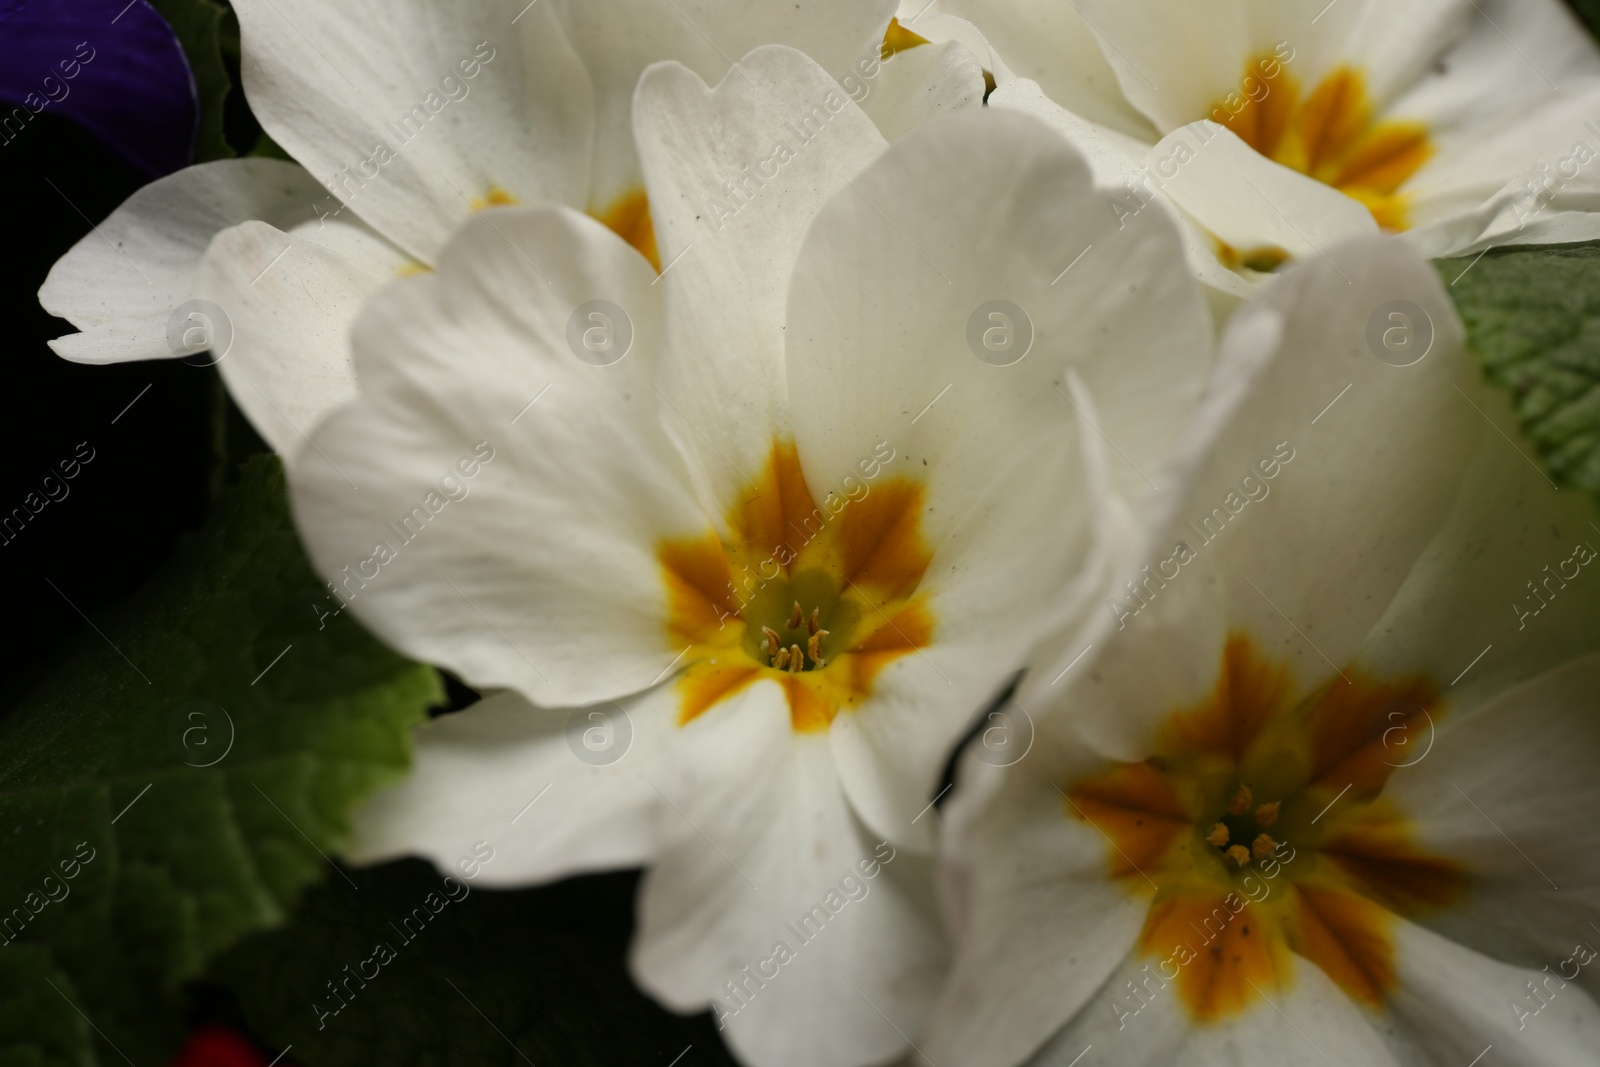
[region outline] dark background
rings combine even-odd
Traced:
[[[67,497],[49,503],[9,543],[0,543],[0,600],[8,626],[0,650],[0,707],[7,710],[41,676],[53,654],[75,633],[104,606],[131,594],[171,552],[180,533],[197,527],[204,517],[212,459],[211,413],[219,398],[214,371],[172,360],[89,367],[61,360],[47,346],[48,339],[75,331],[40,308],[36,295],[53,263],[148,179],[72,123],[45,112],[28,124],[14,140],[0,145],[0,202],[8,205],[4,255],[0,257],[0,326],[3,330],[4,408],[0,423],[0,515],[9,515],[48,476],[86,440],[95,456],[70,483]]]

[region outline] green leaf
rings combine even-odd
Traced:
[[[1579,16],[1592,32],[1600,31],[1600,0],[1570,0],[1570,4],[1576,11]]]
[[[247,940],[217,960],[210,976],[233,990],[252,1029],[275,1049],[292,1045],[294,1059],[311,1067],[380,1064],[390,1067],[562,1064],[568,1067],[610,1067],[619,1063],[666,1067],[693,1045],[678,1067],[734,1067],[708,1014],[685,1019],[655,1005],[629,981],[624,962],[638,875],[630,873],[589,876],[529,890],[495,892],[453,878],[448,884],[426,863],[408,860],[350,872],[352,883],[332,878],[307,894],[291,925]]]
[[[188,60],[197,88],[201,116],[194,161],[203,162],[234,157],[236,153],[224,137],[225,100],[233,86],[223,59],[223,46],[229,32],[237,39],[237,22],[231,9],[211,0],[150,0],[152,5],[172,27]]]
[[[304,887],[329,875],[325,853],[340,847],[356,802],[402,774],[409,763],[409,731],[441,693],[436,673],[397,657],[360,629],[349,615],[318,618],[333,603],[305,560],[287,513],[281,467],[275,458],[259,457],[245,465],[238,485],[221,493],[206,528],[179,547],[174,559],[133,602],[100,617],[43,684],[0,721],[0,990],[0,1064],[159,1064],[169,1059],[181,1036],[181,987],[215,955],[248,933],[283,923]],[[49,576],[70,596],[71,575]]]
[[[1600,246],[1594,243],[1491,250],[1475,263],[1468,259],[1440,261],[1436,266],[1466,325],[1470,345],[1479,355],[1487,378],[1510,392],[1522,428],[1557,481],[1600,492]]]

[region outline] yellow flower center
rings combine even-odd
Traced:
[[[930,644],[935,622],[919,586],[932,556],[919,529],[925,494],[921,484],[900,475],[848,480],[846,491],[815,500],[802,472],[793,442],[773,443],[765,470],[751,497],[736,504],[727,515],[728,541],[711,532],[695,538],[663,541],[657,548],[668,604],[667,640],[684,649],[679,722],[687,723],[720,701],[765,677],[783,685],[795,731],[824,731],[840,710],[858,705],[870,694],[877,675],[893,661]]]
[[[1264,156],[1332,186],[1366,205],[1382,228],[1395,232],[1407,228],[1407,203],[1399,188],[1434,154],[1427,128],[1420,123],[1377,119],[1362,72],[1342,65],[1329,73],[1306,95],[1286,63],[1271,54],[1249,60],[1238,90],[1217,103],[1204,117],[1221,123]]]
[[[1235,633],[1226,644],[1216,687],[1198,706],[1173,712],[1158,736],[1155,755],[1140,763],[1121,764],[1065,787],[1065,813],[1097,828],[1108,842],[1107,869],[1131,893],[1151,900],[1138,948],[1156,961],[1144,990],[1156,996],[1171,984],[1193,1022],[1210,1023],[1239,1014],[1260,994],[1292,984],[1295,955],[1315,964],[1356,1002],[1378,1009],[1395,984],[1392,919],[1453,904],[1464,894],[1468,879],[1457,863],[1426,853],[1416,842],[1403,813],[1382,792],[1389,775],[1404,761],[1398,735],[1420,731],[1439,714],[1436,688],[1423,678],[1381,682],[1352,668],[1303,701],[1294,702],[1288,669],[1267,659],[1247,636]]]

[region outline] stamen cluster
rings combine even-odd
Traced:
[[[1239,868],[1246,868],[1254,861],[1262,860],[1273,854],[1279,843],[1264,831],[1275,825],[1278,819],[1281,802],[1275,801],[1255,805],[1253,792],[1246,784],[1240,783],[1237,791],[1228,804],[1224,821],[1217,821],[1205,836],[1206,841],[1220,850]],[[1253,826],[1250,824],[1249,813],[1254,806]],[[1239,843],[1234,842],[1236,831]],[[1248,848],[1242,841],[1250,841]]]
[[[819,669],[827,665],[821,653],[821,642],[830,632],[820,627],[820,608],[813,608],[808,619],[799,602],[795,601],[786,628],[787,632],[806,629],[807,633],[804,649],[798,641],[788,641],[771,627],[763,626],[762,652],[768,657],[768,664],[776,669],[799,673],[809,669]],[[810,657],[809,667],[805,658],[808,653]]]

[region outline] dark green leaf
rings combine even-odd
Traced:
[[[293,1045],[293,1057],[311,1067],[382,1064],[386,1067],[470,1067],[561,1064],[567,1067],[666,1067],[690,1047],[676,1067],[733,1067],[709,1017],[683,1018],[658,1007],[632,985],[624,967],[637,874],[591,876],[526,891],[491,891],[454,879],[447,883],[428,865],[414,860],[349,872],[353,885],[334,877],[307,893],[290,926],[248,939],[218,959],[211,976],[233,989],[252,1028],[276,1049]]]
[[[231,25],[235,38],[237,31],[232,10],[213,0],[151,0],[152,5],[172,27],[187,57],[197,88],[201,116],[195,156],[196,163],[233,157],[236,153],[224,137],[224,105],[232,84],[223,60],[224,39]]]
[[[180,1039],[181,984],[199,974],[208,959],[246,934],[281,923],[303,887],[330,874],[323,854],[340,846],[353,804],[405,771],[410,729],[441,694],[436,674],[388,652],[345,615],[318,620],[329,596],[304,560],[286,511],[281,467],[263,456],[247,463],[238,485],[219,496],[212,519],[133,602],[94,620],[78,647],[0,723],[0,954],[1,966],[0,1064],[163,1063]],[[71,575],[50,576],[70,597]]]
[[[1600,32],[1600,0],[1570,0],[1571,5],[1592,32]]]
[[[1470,345],[1479,354],[1487,378],[1510,392],[1522,427],[1558,481],[1600,492],[1600,245],[1582,244],[1491,250],[1475,263],[1468,259],[1442,261],[1436,265],[1466,325]]]

